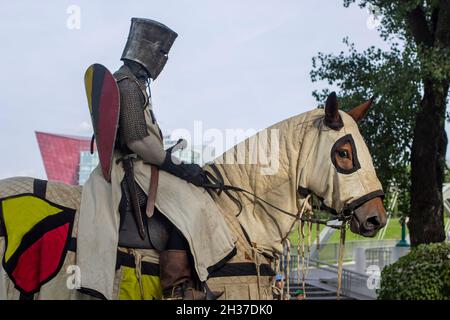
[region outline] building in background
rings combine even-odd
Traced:
[[[83,186],[86,181],[87,181],[89,177],[91,172],[96,168],[99,162],[99,159],[98,152],[95,151],[92,155],[89,151],[81,151],[80,154],[80,159],[78,173],[78,184]]]
[[[90,153],[91,138],[40,132],[35,132],[48,180],[62,182],[73,185],[83,185],[87,180],[90,174],[99,163],[98,153],[94,150],[94,155]],[[204,164],[207,159],[203,159],[203,154],[214,155],[214,149],[210,147],[200,146],[189,146],[188,148],[174,152],[175,156],[188,163]],[[164,148],[166,149],[174,145],[177,141],[171,140],[169,136],[164,136]]]
[[[173,152],[174,156],[175,156],[184,162],[189,163],[195,163],[201,165],[211,161],[216,157],[215,152],[215,148],[211,146],[199,145],[189,145],[184,149]],[[169,135],[164,135],[163,140],[164,148],[166,149],[176,144],[177,140],[172,140]]]
[[[189,147],[182,150],[178,150],[173,152],[174,157],[175,156],[184,162],[189,163],[195,163],[200,164],[201,162],[201,154],[199,151]],[[167,135],[163,137],[164,150],[165,149],[167,149],[171,147],[177,143],[176,139],[171,141],[170,136]]]
[[[90,153],[90,147],[91,139],[87,137],[82,137],[40,132],[35,132],[42,158],[48,181],[58,181],[73,185],[84,184],[90,173],[98,165],[98,156],[96,152],[92,156]]]

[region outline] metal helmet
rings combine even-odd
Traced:
[[[142,65],[147,71],[152,79],[155,80],[166,64],[168,57],[168,53],[178,34],[166,26],[154,20],[139,18],[132,18],[128,39],[122,55],[121,60],[129,60],[134,61]]]

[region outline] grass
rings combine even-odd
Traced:
[[[391,218],[387,227],[387,229],[383,240],[401,240],[401,225],[399,222],[399,218]],[[366,238],[362,236],[354,234],[349,229],[346,234],[346,241],[357,241],[373,239],[377,239],[377,235],[373,238]],[[298,244],[298,233],[296,227],[289,237],[291,244]],[[339,243],[340,232],[336,231],[331,237],[327,243]],[[312,227],[312,231],[311,242],[313,242],[316,238],[316,226],[314,223]],[[320,231],[322,231],[324,227],[323,225],[320,225]],[[307,227],[305,224],[305,233],[307,236]],[[449,218],[445,216],[445,222],[447,222]],[[406,233],[408,236],[408,229],[406,229]]]

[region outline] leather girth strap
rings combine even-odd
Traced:
[[[149,218],[153,217],[156,200],[157,191],[159,176],[159,170],[157,166],[151,165],[151,179],[149,188],[148,195],[146,210],[146,214],[148,218]]]

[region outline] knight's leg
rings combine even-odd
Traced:
[[[193,262],[189,254],[189,246],[187,241],[178,229],[174,225],[169,237],[166,250],[161,252],[160,257],[160,277],[163,294],[165,299],[201,300],[207,299],[204,290],[197,290],[195,286],[196,281],[194,280],[195,276],[194,268],[192,267]]]
[[[169,250],[183,250],[188,251],[189,249],[189,245],[187,241],[179,229],[172,225],[172,230],[171,230],[166,248]]]

